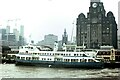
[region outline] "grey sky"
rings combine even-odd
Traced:
[[[58,36],[59,36],[59,40],[61,40],[63,32],[64,32],[64,28],[66,28],[67,32],[69,35],[69,40],[70,40],[72,32],[73,25],[73,21],[75,22],[74,27],[74,34],[75,36],[76,26],[76,19],[80,13],[84,13],[86,15],[89,10],[90,2],[90,0],[0,0],[0,25],[3,25],[4,28],[6,24],[6,22],[9,18],[10,20],[13,19],[19,18],[22,20],[17,23],[22,24],[25,26],[25,36],[27,39],[29,35],[32,34],[32,39],[35,39],[33,40],[38,41],[43,40],[44,36],[44,35],[49,34],[54,34]],[[104,4],[104,5],[106,12],[111,11],[113,12],[117,22],[118,24],[118,1],[120,0],[101,0]],[[14,23],[15,22],[11,22],[9,23],[13,26],[10,28],[15,28]],[[120,31],[119,29],[119,33],[120,35]]]

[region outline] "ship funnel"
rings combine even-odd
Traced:
[[[65,49],[65,53],[67,49],[66,48],[66,44],[64,42],[62,47],[64,51]]]
[[[54,51],[57,51],[58,49],[58,43],[59,42],[55,41],[54,46]]]

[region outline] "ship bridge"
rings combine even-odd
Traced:
[[[45,50],[49,51],[53,51],[53,47],[52,49],[49,45],[40,45],[42,46],[38,46],[36,47],[40,50],[41,50],[45,51],[43,50],[47,51]]]

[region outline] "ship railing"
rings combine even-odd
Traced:
[[[94,58],[99,61],[104,62],[104,58],[100,57],[102,58]]]

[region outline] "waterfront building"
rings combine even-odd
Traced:
[[[103,2],[102,2],[99,0],[91,0],[90,4],[89,11],[87,14],[87,17],[82,13],[78,15],[76,26],[77,24],[76,33],[76,38],[77,46],[81,46],[84,45],[87,46],[85,47],[89,49],[92,48],[90,49],[100,48],[100,46],[112,46],[116,49],[118,48],[117,43],[117,26],[114,15],[110,10],[107,14],[106,16],[106,12],[104,8]]]
[[[62,47],[63,45],[63,44],[67,44],[68,42],[68,36],[65,28],[64,30],[64,34],[62,36]]]

